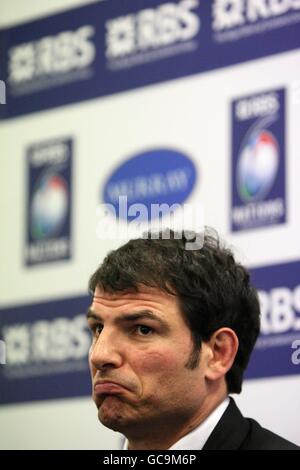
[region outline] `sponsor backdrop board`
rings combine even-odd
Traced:
[[[26,412],[21,403],[47,407],[50,400],[90,396],[90,388],[87,358],[90,340],[84,317],[90,299],[87,293],[87,280],[108,251],[128,239],[137,225],[141,232],[150,219],[155,227],[161,216],[166,226],[172,215],[178,225],[182,220],[180,205],[190,208],[184,224],[195,229],[203,224],[214,226],[236,249],[237,256],[249,266],[253,280],[259,291],[262,310],[262,331],[246,374],[245,395],[254,384],[263,391],[278,389],[285,398],[287,415],[300,416],[300,409],[288,405],[293,380],[293,390],[300,388],[299,213],[300,190],[297,176],[300,172],[298,123],[300,119],[300,42],[299,38],[300,6],[298,1],[212,1],[186,0],[165,2],[161,0],[123,2],[118,0],[59,2],[44,2],[37,13],[31,0],[16,16],[11,13],[10,3],[5,1],[0,26],[0,79],[5,82],[6,101],[0,107],[1,156],[3,170],[0,174],[2,228],[1,233],[0,339],[6,347],[6,364],[0,364],[0,413],[5,413],[6,405],[19,404],[21,414]],[[280,428],[281,424],[271,412],[269,422],[273,429],[300,443],[293,421]],[[259,409],[255,399],[250,402],[240,402],[258,419],[264,415],[264,402]],[[7,446],[18,445],[12,435],[7,438]],[[7,410],[7,423],[14,420],[10,406]],[[159,211],[153,209],[153,204],[164,204]]]

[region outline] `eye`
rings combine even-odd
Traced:
[[[137,328],[138,333],[142,336],[148,336],[155,331],[151,327],[144,325],[137,325],[136,330]]]
[[[93,335],[97,337],[99,336],[103,329],[103,325],[99,324],[94,324],[96,325],[93,325],[91,329],[92,329]]]

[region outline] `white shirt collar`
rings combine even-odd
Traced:
[[[168,450],[201,450],[204,446],[206,442],[222,416],[228,406],[230,401],[227,396],[222,403],[197,427],[192,431],[183,437],[172,446]],[[128,447],[128,441],[126,438],[122,449],[127,451]]]

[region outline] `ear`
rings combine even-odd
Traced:
[[[209,354],[207,358],[206,369],[206,378],[213,381],[217,380],[225,376],[225,375],[231,367],[233,363],[238,350],[239,342],[236,334],[231,328],[219,328],[211,337],[209,341],[205,343],[209,351]]]

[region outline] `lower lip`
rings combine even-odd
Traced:
[[[95,394],[113,393],[117,393],[124,392],[125,389],[121,386],[113,383],[102,383],[104,384],[99,384],[95,385],[94,390]]]

